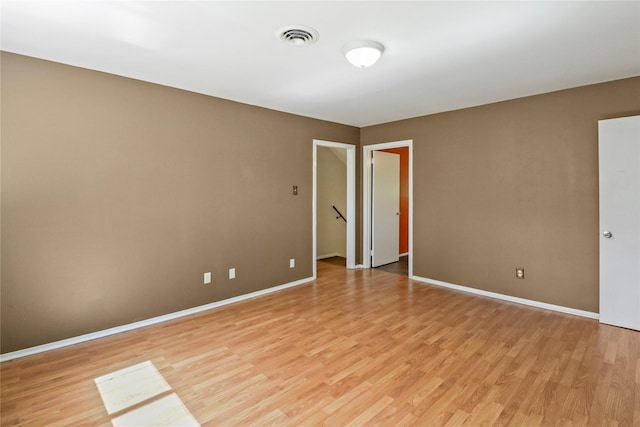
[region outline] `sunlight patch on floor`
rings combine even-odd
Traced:
[[[172,393],[166,396],[161,396],[173,390],[150,360],[99,377],[94,379],[108,414],[112,415],[124,412],[111,420],[114,427],[134,426],[138,427],[147,426],[200,426],[176,394]]]
[[[112,414],[147,400],[164,392],[172,390],[169,385],[155,367],[149,360],[142,363],[117,371],[95,379],[96,384],[108,413]]]
[[[146,426],[187,427],[199,427],[199,424],[184,405],[176,394],[171,394],[113,419],[112,423],[114,427]]]

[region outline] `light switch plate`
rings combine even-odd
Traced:
[[[236,275],[236,271],[235,268],[230,268],[229,271],[229,279],[235,279]]]
[[[211,272],[205,272],[204,275],[204,284],[210,284],[211,282]]]

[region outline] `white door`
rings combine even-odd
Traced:
[[[599,167],[600,201],[600,322],[632,329],[640,330],[640,116],[599,121]]]
[[[373,151],[372,184],[372,266],[374,267],[398,261],[399,257],[399,214],[400,192],[400,155],[378,151]]]

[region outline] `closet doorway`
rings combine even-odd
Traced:
[[[376,266],[381,262],[375,259],[376,244],[379,252],[381,243],[385,243],[384,229],[380,230],[380,221],[376,220],[375,196],[377,192],[374,176],[375,165],[373,159],[375,153],[404,153],[406,159],[405,176],[400,178],[401,193],[398,223],[399,231],[394,231],[394,239],[399,239],[396,250],[400,262],[384,265],[377,268],[405,275],[411,277],[413,268],[412,257],[413,246],[412,235],[413,203],[412,197],[413,191],[412,149],[413,141],[409,140],[363,146],[363,267],[368,268]],[[384,223],[381,227],[388,227]],[[390,214],[395,215],[395,211]]]

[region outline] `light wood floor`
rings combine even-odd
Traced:
[[[150,360],[199,423],[213,426],[308,425],[380,425],[384,426],[471,425],[549,426],[553,425],[640,426],[640,332],[601,325],[596,321],[499,301],[415,283],[402,276],[374,270],[350,270],[327,263],[318,263],[319,281],[167,323],[1,364],[1,422],[2,426],[110,425],[110,420],[93,379]]]

